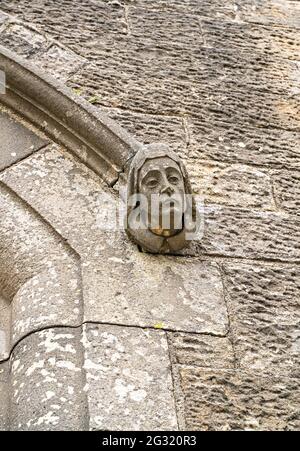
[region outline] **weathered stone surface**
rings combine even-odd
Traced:
[[[229,165],[211,162],[197,159],[197,165],[193,159],[187,159],[187,167],[191,180],[194,192],[203,197],[206,203],[225,204],[230,206],[251,207],[260,208],[268,210],[275,210],[275,205],[272,190],[272,181],[270,175],[265,171],[254,167],[242,165]]]
[[[0,153],[0,171],[18,161],[38,150],[47,144],[46,140],[38,136],[20,123],[6,113],[0,110],[0,126],[1,130]]]
[[[190,127],[191,131],[191,142],[189,158],[193,164],[199,158],[206,158],[212,160],[216,160],[225,163],[236,163],[260,165],[269,167],[295,169],[300,169],[300,161],[298,147],[300,134],[296,132],[291,132],[284,130],[258,128],[237,124],[231,124],[229,120],[224,120],[223,124],[216,124],[211,118],[210,121],[192,119]]]
[[[8,405],[8,394],[9,390],[8,381],[8,364],[1,364],[0,362],[0,431],[6,431],[8,427],[8,413],[7,409]]]
[[[274,180],[274,188],[275,198],[279,208],[280,208],[295,215],[300,215],[300,173],[295,171],[289,171],[278,172],[276,171],[273,176]]]
[[[183,261],[179,258],[158,258],[140,253],[124,234],[106,232],[103,228],[102,220],[112,203],[104,204],[102,184],[86,168],[65,153],[54,147],[36,155],[4,174],[2,179],[18,192],[58,230],[65,236],[84,258],[83,278],[85,302],[85,320],[96,320],[103,322],[152,327],[158,325],[162,328],[194,332],[208,332],[223,336],[227,330],[227,313],[223,295],[223,286],[217,266],[191,260]],[[114,201],[112,193],[109,198]]]
[[[72,330],[68,328],[50,329],[31,335],[23,340],[14,350],[11,361],[10,382],[11,389],[10,412],[10,425],[12,430],[24,431],[29,430],[53,430],[80,430],[88,428],[87,406],[86,397],[84,392],[85,378],[83,367],[83,357],[82,348],[80,344],[81,330]]]
[[[208,47],[227,49],[237,49],[239,53],[245,51],[250,53],[252,50],[256,54],[264,55],[265,59],[270,55],[282,56],[297,61],[299,56],[300,45],[299,32],[293,28],[279,27],[275,27],[267,25],[259,26],[252,24],[245,25],[244,23],[228,22],[225,21],[204,19],[201,21],[203,33],[205,37],[205,43]]]
[[[296,431],[300,429],[299,416],[299,384],[298,379],[290,379],[262,374],[247,372],[238,372],[230,370],[210,370],[186,368],[181,368],[182,386],[185,398],[187,430],[231,431],[236,430],[275,431],[292,430]]]
[[[46,49],[47,45],[47,41],[46,38],[36,31],[27,27],[20,23],[15,23],[13,22],[8,24],[1,34],[1,44],[7,48],[27,58],[40,52]]]
[[[239,15],[243,20],[255,23],[273,24],[295,28],[300,28],[300,6],[298,1],[288,0],[237,0],[235,2]]]
[[[87,49],[95,45],[100,44],[102,38],[108,35],[117,37],[121,33],[127,33],[127,27],[123,9],[115,4],[106,1],[94,2],[87,0],[83,0],[77,3],[64,0],[58,5],[55,0],[45,1],[36,0],[32,1],[26,0],[16,3],[4,0],[1,4],[1,9],[31,24],[35,24],[40,30],[70,47],[80,43]],[[95,43],[97,37],[99,41]]]
[[[252,124],[254,116],[260,124],[263,120],[269,126],[271,113],[274,124],[282,123],[289,129],[292,125],[292,114],[281,118],[277,117],[284,106],[283,99],[277,96],[282,91],[286,92],[288,86],[296,88],[292,81],[296,76],[297,64],[274,59],[272,54],[266,61],[257,50],[246,46],[243,51],[233,52],[229,43],[226,51],[206,48],[194,49],[194,45],[188,45],[188,52],[183,55],[184,46],[191,33],[184,33],[183,39],[170,40],[170,28],[174,27],[177,32],[183,19],[182,11],[138,9],[134,8],[129,10],[130,33],[119,34],[117,50],[111,47],[109,53],[106,48],[111,46],[115,30],[112,25],[103,37],[99,28],[90,30],[94,39],[89,46],[69,30],[61,33],[61,38],[66,45],[71,45],[73,50],[88,56],[93,63],[74,79],[74,86],[80,87],[87,98],[93,98],[100,103],[109,106],[121,106],[129,109],[157,113],[194,113],[198,115],[203,111],[202,116],[210,116],[220,123],[218,107],[222,101],[223,121],[227,120],[229,112],[234,115],[233,124],[244,115],[240,123],[244,125],[246,121]],[[152,34],[155,20],[157,37],[153,41]],[[248,33],[247,25],[228,24],[230,26],[239,26]],[[84,7],[87,16],[92,15],[92,8]],[[258,97],[265,100],[260,102],[260,109],[256,107]],[[97,59],[106,62],[105,66],[97,64]],[[66,7],[66,16],[74,13]],[[81,20],[88,22],[88,18],[81,15]],[[293,127],[300,127],[295,118]],[[283,104],[277,114],[278,102]],[[291,99],[286,105],[294,106]],[[167,47],[162,46],[164,41],[168,43]],[[160,48],[156,47],[158,42],[162,43]],[[201,32],[200,23],[196,28]],[[150,88],[145,91],[145,84]],[[192,83],[194,90],[189,89]],[[258,26],[256,32],[261,33]],[[195,41],[199,46],[199,38]],[[224,92],[228,93],[225,100]],[[205,95],[209,90],[210,96]]]
[[[141,6],[153,9],[179,9],[193,11],[203,17],[232,20],[236,22],[248,22],[286,26],[296,28],[300,28],[300,8],[297,1],[285,0],[226,0],[226,2],[218,0],[190,0],[151,0],[151,3],[147,0],[124,0],[120,3],[130,6]]]
[[[244,370],[248,369],[254,372],[262,371],[274,374],[292,375],[299,376],[300,366],[300,322],[299,309],[300,287],[300,271],[298,266],[265,265],[261,264],[233,264],[225,263],[224,267],[225,277],[225,287],[228,294],[228,305],[231,324],[231,332],[239,364]]]
[[[165,116],[142,114],[129,111],[111,108],[103,108],[103,111],[123,126],[127,130],[138,138],[142,142],[145,144],[152,144],[156,142],[164,143],[168,145],[179,154],[183,156],[187,154],[187,146],[189,142],[187,125],[184,117],[172,116]]]
[[[162,141],[168,143],[188,162],[194,187],[207,199],[207,218],[204,239],[190,253],[196,255],[210,254],[209,260],[237,257],[233,263],[223,262],[222,300],[225,292],[230,319],[230,330],[227,336],[227,313],[219,315],[218,324],[212,324],[213,310],[205,319],[207,291],[216,300],[215,293],[221,285],[221,275],[214,263],[201,262],[194,258],[176,257],[155,263],[152,256],[140,254],[124,235],[104,234],[99,226],[108,204],[99,199],[105,190],[97,177],[62,150],[41,151],[3,174],[3,179],[43,216],[82,256],[86,310],[104,312],[99,320],[112,317],[116,310],[120,323],[132,314],[135,324],[181,329],[182,325],[189,331],[199,326],[198,315],[208,332],[222,337],[185,333],[168,333],[174,365],[181,373],[184,396],[178,391],[175,395],[180,406],[185,400],[187,429],[218,429],[299,430],[299,268],[286,263],[299,259],[299,183],[297,171],[300,167],[299,146],[299,2],[276,0],[181,0],[61,1],[2,0],[0,7],[26,21],[0,28],[5,43],[17,53],[25,55],[62,80],[72,77],[70,85],[93,104],[104,105],[111,116],[115,117],[145,142]],[[130,353],[142,331],[138,328],[94,325],[86,336],[87,354],[93,358],[85,360],[91,386],[87,387],[92,415],[91,429],[100,429],[108,424],[103,402],[109,395],[105,391],[106,375],[102,366],[104,361],[114,388],[117,368],[131,368]],[[7,266],[1,262],[1,288],[11,300],[14,277],[18,285],[29,274],[31,281],[18,292],[24,298],[35,279],[33,273],[48,261],[39,258],[33,266],[25,251],[37,256],[38,240],[25,239],[20,249],[7,233],[4,219],[4,241],[26,262],[14,269],[17,259]],[[158,272],[158,264],[171,284],[173,272],[190,278],[189,283],[196,288],[180,320],[174,318],[183,306],[175,295],[172,299]],[[59,305],[60,293],[70,288],[60,283],[61,275],[58,271],[49,284],[51,307]],[[160,295],[168,302],[158,304],[159,317],[162,311],[168,320],[154,322],[147,309],[161,299]],[[108,345],[106,336],[99,344],[100,328],[107,328],[108,333],[115,328],[117,340]],[[42,232],[41,255],[52,247],[62,252],[56,240],[45,240]],[[119,423],[120,409],[119,398],[112,398],[112,420]],[[152,330],[149,334],[156,354],[162,355],[155,333],[165,337],[164,332]],[[9,311],[5,309],[0,321],[0,329],[7,327]],[[98,307],[108,287],[112,301]],[[167,383],[159,381],[151,391],[162,402],[157,390],[159,384],[164,391]],[[130,391],[134,376],[126,371],[126,386]],[[134,355],[137,365],[148,365],[144,356]],[[133,423],[135,417],[130,403],[129,416],[121,419]],[[51,413],[45,420],[51,429],[56,420]],[[141,375],[136,385],[142,389],[146,379]],[[72,302],[64,310],[73,319]],[[2,210],[6,214],[7,203],[0,195]],[[168,365],[168,353],[163,351],[162,363]],[[117,347],[125,341],[126,349],[123,354]],[[7,259],[8,251],[3,253],[1,240],[0,255]],[[18,232],[25,216],[20,214]],[[1,422],[1,381],[0,375],[0,426]],[[138,305],[135,296],[141,298],[145,302]],[[58,42],[49,49],[52,37]],[[8,301],[1,300],[0,306],[6,307]],[[12,234],[17,229],[10,220]],[[259,263],[257,259],[278,261]],[[99,389],[99,373],[104,382]],[[89,63],[81,68],[82,58]],[[43,283],[47,269],[40,276]],[[153,292],[147,289],[152,282]],[[9,290],[5,283],[9,278]]]
[[[48,269],[50,272],[56,264],[68,267],[68,265],[76,264],[77,258],[73,251],[69,247],[48,224],[43,221],[32,209],[27,207],[11,190],[0,182],[0,225],[1,229],[0,266],[0,283],[1,291],[8,300],[12,300],[20,288],[30,279],[44,270]]]
[[[223,286],[219,271],[216,266],[191,259],[186,261],[181,258],[157,256],[153,256],[136,252],[131,254],[121,253],[116,249],[114,240],[108,236],[103,240],[111,243],[111,248],[104,246],[98,257],[98,264],[88,265],[83,270],[83,280],[85,291],[85,320],[90,321],[95,320],[101,322],[130,325],[200,333],[209,333],[217,335],[225,335],[228,328],[227,312],[223,294]]]
[[[8,19],[10,17],[7,14],[2,11],[0,11],[0,26],[3,26]]]
[[[32,156],[10,170],[4,172],[1,177],[4,182],[13,189],[49,222],[81,255],[88,253],[90,248],[101,244],[103,230],[101,230],[101,220],[104,211],[108,207],[103,204],[103,194],[108,194],[113,199],[113,191],[107,189],[96,174],[79,162],[68,152],[55,145]]]
[[[204,253],[211,255],[260,259],[271,259],[286,261],[300,261],[300,222],[297,216],[289,216],[285,213],[256,210],[251,211],[244,209],[224,207],[217,205],[206,205],[204,212],[204,235],[201,241],[195,243],[195,255],[201,255]]]
[[[0,361],[8,358],[10,349],[9,348],[10,342],[9,344],[11,317],[11,306],[9,301],[3,297],[0,292]]]
[[[30,332],[48,327],[52,325],[59,326],[69,325],[70,326],[80,326],[82,319],[82,302],[80,267],[75,264],[56,265],[41,272],[30,279],[22,286],[14,298],[12,304],[11,321],[10,325],[11,329],[11,339],[13,344]]]
[[[240,127],[251,126],[284,128],[288,130],[299,130],[299,121],[297,117],[297,98],[289,97],[295,90],[294,80],[299,69],[296,63],[281,61],[270,62],[267,66],[262,57],[254,54],[246,55],[242,53],[238,56],[229,50],[218,50],[207,48],[200,48],[188,53],[175,48],[173,52],[160,50],[149,45],[147,61],[138,40],[133,43],[124,42],[119,45],[118,52],[104,54],[104,50],[98,49],[100,62],[104,57],[107,63],[105,67],[94,61],[76,74],[70,81],[70,85],[81,90],[83,95],[88,98],[95,96],[99,99],[94,102],[109,107],[120,107],[124,109],[161,115],[189,114],[198,118],[200,122],[208,123],[215,127],[220,127],[225,123]]]
[[[2,337],[1,342],[6,344],[1,353],[3,358],[7,357],[11,349],[18,340],[31,333],[42,328],[65,325],[74,326],[80,325],[82,320],[82,300],[81,295],[80,272],[78,257],[70,247],[57,235],[55,231],[3,184],[0,184],[0,223],[1,235],[0,258],[0,281],[1,297],[7,299],[0,302],[3,309],[0,322]]]
[[[297,93],[299,89],[299,68],[297,57],[291,56],[297,61],[286,61],[290,48],[297,47],[299,40],[292,29],[264,27],[242,23],[240,19],[241,9],[247,11],[242,20],[247,20],[248,11],[257,17],[265,10],[274,13],[275,20],[282,8],[277,2],[200,2],[186,2],[180,5],[176,2],[132,2],[127,12],[119,4],[81,2],[79,14],[77,5],[71,5],[66,1],[59,3],[64,15],[64,25],[56,20],[58,9],[54,1],[48,2],[44,9],[39,2],[25,2],[3,2],[3,8],[40,27],[44,33],[55,37],[91,62],[84,71],[75,76],[72,85],[80,89],[81,94],[94,103],[159,114],[186,114],[195,116],[195,151],[201,150],[201,156],[222,161],[290,166],[299,166],[297,147],[299,136],[287,130],[299,130]],[[194,41],[184,53],[181,48],[189,37],[187,32],[182,39],[170,39],[169,28],[177,31],[184,15],[216,17],[219,21],[204,21],[206,29],[199,23],[205,38],[214,48],[199,48],[199,39]],[[161,39],[151,37],[154,29]],[[158,47],[158,43],[166,41],[167,45]],[[220,21],[224,16],[228,18],[227,22]],[[270,126],[276,127],[270,133]],[[220,136],[225,142],[219,141]],[[280,17],[286,17],[283,12]]]
[[[172,345],[173,357],[173,363],[178,364],[211,368],[226,368],[230,369],[235,367],[235,359],[233,346],[228,338],[224,338],[193,334],[169,333],[169,339]]]
[[[41,54],[30,59],[35,62],[48,74],[50,74],[55,77],[64,82],[68,79],[70,75],[78,70],[85,63],[85,59],[77,55],[69,49],[66,49],[56,44],[52,44],[51,47]]]
[[[164,332],[103,325],[86,325],[84,330],[85,356],[85,368],[87,372],[88,395],[91,430],[177,430],[177,421],[173,395],[173,391],[167,341]]]

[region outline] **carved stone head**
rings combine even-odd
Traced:
[[[145,250],[154,253],[170,253],[184,248],[187,244],[187,233],[195,230],[196,207],[186,169],[178,156],[166,146],[162,144],[155,144],[144,148],[137,153],[132,162],[129,170],[127,196],[127,207],[126,230],[130,238]]]

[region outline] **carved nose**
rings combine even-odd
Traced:
[[[167,184],[169,185],[167,185],[162,189],[161,194],[166,194],[170,196],[174,193],[174,189],[170,186],[172,185]]]

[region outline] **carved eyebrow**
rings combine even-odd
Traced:
[[[169,167],[165,169],[169,172],[173,171],[179,174],[180,175],[181,175],[181,171],[178,169],[172,166]]]
[[[155,176],[160,175],[160,170],[158,169],[153,169],[151,170],[141,179],[144,180],[152,176]]]

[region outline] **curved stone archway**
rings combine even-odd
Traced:
[[[177,408],[178,378],[171,368],[168,331],[187,333],[210,334],[214,337],[226,337],[228,330],[228,318],[220,272],[217,265],[205,264],[198,259],[185,260],[181,257],[157,257],[141,253],[128,240],[123,231],[103,231],[99,219],[99,211],[110,207],[103,200],[103,193],[111,199],[116,197],[114,190],[102,183],[99,177],[64,149],[41,135],[42,145],[22,157],[15,155],[16,164],[8,165],[0,175],[1,215],[0,232],[3,239],[0,250],[1,290],[10,301],[10,325],[5,327],[11,336],[4,359],[9,359],[8,383],[9,391],[7,415],[10,429],[58,429],[62,427],[69,429],[160,429],[174,430],[183,426],[183,414]],[[20,119],[9,110],[4,112],[17,124],[36,136],[34,125]],[[33,384],[39,388],[31,393]],[[225,339],[230,353],[230,342]]]
[[[67,430],[75,430],[87,428],[87,414],[83,412],[87,407],[86,397],[84,390],[83,348],[81,343],[82,307],[80,260],[76,254],[38,214],[24,204],[10,189],[0,183],[0,226],[1,234],[0,257],[0,290],[10,302],[6,301],[10,314],[5,315],[2,332],[5,346],[1,355],[2,361],[9,360],[7,410],[9,427],[13,430],[38,429],[60,429],[62,423]],[[76,397],[68,391],[68,386],[76,387]]]
[[[299,355],[299,124],[294,91],[298,68],[295,58],[299,46],[294,2],[245,1],[234,7],[217,1],[190,2],[183,8],[175,1],[137,1],[115,8],[115,2],[77,2],[61,1],[66,24],[57,23],[57,1],[49,0],[45,8],[27,0],[2,1],[1,9],[16,17],[0,14],[0,33],[3,43],[42,67],[56,66],[54,72],[76,89],[71,93],[4,49],[0,58],[9,75],[7,98],[0,99],[15,122],[19,121],[41,139],[8,154],[0,175],[3,191],[62,243],[62,255],[74,248],[74,262],[78,261],[82,311],[69,312],[73,319],[81,315],[80,322],[60,327],[61,322],[47,326],[47,311],[42,313],[40,330],[31,315],[15,329],[20,338],[12,349],[9,361],[0,362],[0,429],[60,429],[61,417],[70,428],[109,429],[245,429],[266,430],[299,429],[299,385],[298,381]],[[111,233],[99,228],[99,211],[106,211],[102,193],[115,198],[114,186],[126,163],[141,145],[91,106],[78,100],[75,90],[90,99],[148,143],[159,139],[168,143],[187,160],[194,187],[208,199],[206,231],[202,242],[186,256],[156,257],[140,253],[121,232]],[[65,285],[66,270],[54,258],[54,273],[41,266],[40,270],[0,301],[6,314],[13,298],[20,309],[32,294],[37,304],[44,303],[38,290],[42,284],[50,297],[60,292],[60,312],[72,305],[73,281],[71,287]],[[69,402],[76,402],[78,422],[68,413]],[[89,44],[80,38],[82,30],[88,33]],[[37,381],[37,393],[32,396],[32,382]],[[10,408],[7,393],[14,397]],[[121,23],[126,23],[127,31],[120,30]],[[78,22],[74,20],[75,2]],[[64,384],[69,374],[71,384]]]
[[[115,183],[118,178],[118,174],[122,172],[126,163],[142,145],[116,123],[87,102],[80,98],[70,90],[50,76],[45,74],[5,48],[0,45],[0,69],[5,73],[6,81],[6,93],[0,97],[2,103],[15,111],[22,117],[40,129],[57,142],[70,150],[89,166],[109,184]]]

